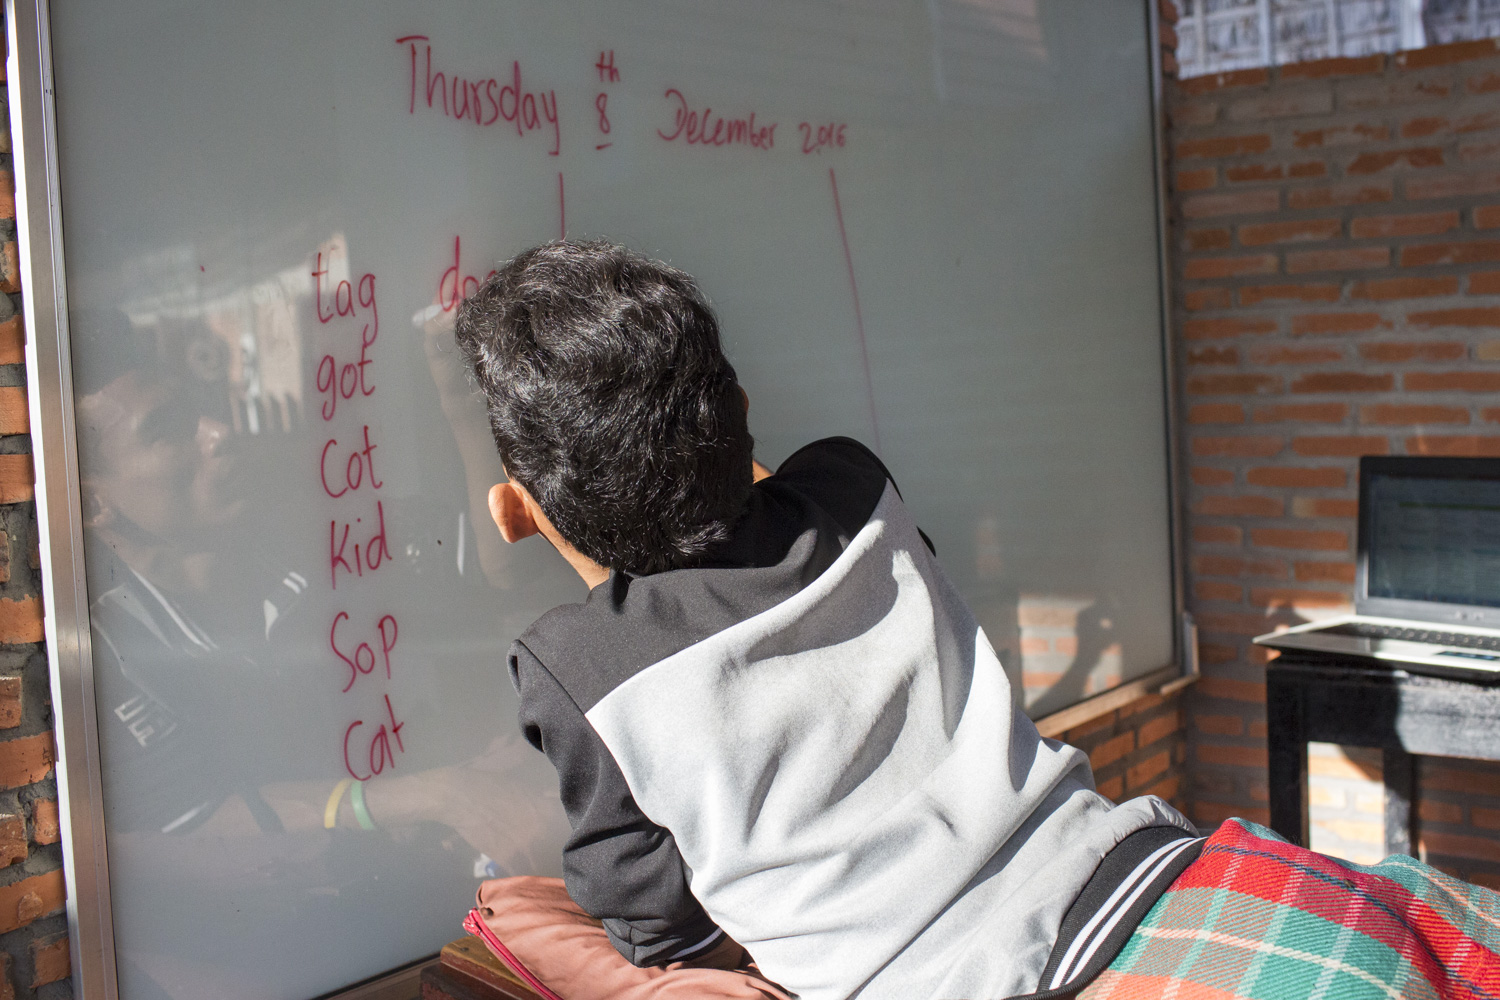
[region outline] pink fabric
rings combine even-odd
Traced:
[[[705,956],[690,963],[676,963],[660,968],[639,968],[629,963],[611,944],[600,922],[589,916],[570,899],[560,879],[526,876],[484,881],[478,892],[477,909],[490,931],[532,975],[565,1000],[791,1000],[791,995],[759,975],[744,949],[728,939]]]

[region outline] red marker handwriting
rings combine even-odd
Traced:
[[[461,267],[461,244],[460,237],[454,236],[452,264],[441,274],[437,290],[437,302],[445,312],[454,310],[462,300],[477,290],[482,282],[478,277],[463,274]],[[494,275],[495,271],[491,269],[485,276],[484,281]]]
[[[612,84],[620,81],[620,73],[615,64],[614,50],[610,49],[601,53],[595,65],[601,84]],[[595,107],[598,114],[598,128],[601,135],[609,135],[612,129],[608,114],[608,94],[601,90],[595,97]],[[613,144],[611,140],[598,143],[595,147],[596,151],[607,148]]]
[[[361,744],[362,734],[355,735],[357,730],[366,726],[364,719],[356,720],[346,728],[343,739],[343,758],[347,773],[356,780],[363,781],[381,773],[388,766],[394,768],[396,753],[405,753],[401,731],[406,724],[398,721],[387,694],[384,699],[389,724],[381,722],[373,735],[369,736],[368,753],[361,756],[356,749],[351,759],[351,741],[357,749]],[[361,774],[357,766],[367,763],[366,773]],[[395,748],[390,744],[394,738]]]
[[[377,501],[373,520],[372,534],[362,543],[359,534],[354,535],[355,541],[351,544],[351,533],[357,525],[364,525],[364,518],[356,518],[353,522],[330,520],[330,567],[332,587],[337,590],[340,570],[347,576],[362,577],[367,573],[373,573],[391,559],[383,513],[383,502]]]
[[[457,75],[433,69],[432,46],[427,35],[407,35],[396,38],[396,43],[408,47],[410,58],[410,81],[409,114],[415,114],[420,103],[446,117],[487,128],[503,121],[513,126],[518,136],[524,138],[534,131],[550,131],[552,140],[551,156],[560,152],[560,124],[555,90],[528,90],[524,85],[519,61],[512,61],[510,76],[503,82],[498,78],[465,79]]]
[[[673,116],[673,123],[670,130],[657,129],[658,136],[665,141],[682,141],[686,144],[712,146],[742,145],[767,151],[774,147],[774,132],[778,123],[756,123],[757,112],[753,111],[745,118],[726,118],[722,115],[714,115],[710,106],[705,106],[701,112],[691,109],[687,98],[677,88],[669,88],[664,95]]]
[[[357,491],[365,483],[368,470],[368,480],[372,489],[380,489],[384,484],[376,478],[372,453],[377,447],[370,439],[369,425],[363,425],[363,447],[351,451],[345,464],[343,484],[336,490],[331,487],[328,472],[328,452],[338,446],[338,438],[332,438],[325,444],[320,457],[319,473],[323,489],[331,497],[336,499],[352,491]],[[335,471],[334,482],[338,482],[338,475]]]
[[[349,679],[341,691],[348,692],[359,676],[372,673],[378,662],[374,646],[368,641],[358,642],[351,657],[339,643],[339,632],[341,624],[350,620],[350,614],[341,611],[335,617],[330,631],[329,644],[334,653],[349,668]],[[400,629],[394,616],[387,613],[377,621],[376,630],[387,679],[392,677],[391,653],[397,643]]]
[[[815,126],[805,121],[798,124],[798,128],[802,135],[802,142],[801,146],[803,154],[820,153],[829,148],[842,148],[846,145],[846,123],[831,122]]]

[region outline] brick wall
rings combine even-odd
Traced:
[[[8,122],[0,123],[0,391],[0,1000],[34,997],[55,1000],[72,996],[57,802],[53,770],[54,755],[48,666],[43,641],[35,514],[20,305],[13,188]],[[3,67],[0,63],[0,119],[5,107]]]
[[[1147,794],[1157,795],[1185,811],[1185,789],[1182,779],[1186,745],[1183,729],[1182,695],[1178,693],[1169,696],[1149,695],[1065,732],[1059,738],[1086,751],[1094,771],[1096,786],[1102,795],[1117,801]]]
[[[1500,455],[1500,47],[1486,40],[1371,57],[1336,59],[1171,82],[1166,90],[1171,164],[1171,252],[1189,475],[1190,603],[1200,621],[1205,677],[1186,700],[1190,809],[1200,825],[1235,815],[1267,820],[1263,653],[1248,643],[1253,635],[1348,608],[1353,577],[1357,458],[1365,454]],[[1422,761],[1418,773],[1422,849],[1430,861],[1473,879],[1500,880],[1500,768],[1452,761]],[[1378,778],[1378,761],[1334,753],[1318,794],[1324,833],[1354,853],[1370,830],[1369,796],[1350,783]]]

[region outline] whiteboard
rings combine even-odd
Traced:
[[[458,366],[447,325],[454,302],[507,255],[556,236],[606,236],[693,272],[714,304],[750,405],[758,458],[772,466],[810,439],[844,433],[876,447],[1002,656],[1028,711],[1039,716],[1170,662],[1174,622],[1149,28],[1144,6],[1097,0],[681,2],[205,3],[138,0],[65,4],[51,14],[68,318],[112,939],[121,997],[312,997],[433,952],[452,937],[481,876],[557,872],[565,828],[549,764],[519,740],[503,656],[510,640],[547,608],[583,597],[583,587],[539,538],[508,548],[484,515],[483,492],[501,476],[477,398]],[[373,830],[360,829],[340,781],[364,778]]]

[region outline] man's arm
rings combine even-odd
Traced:
[[[636,966],[660,965],[699,957],[723,941],[723,934],[689,890],[689,873],[670,832],[647,818],[639,808],[615,760],[573,700],[524,645],[517,643],[512,649],[510,667],[521,698],[521,723],[526,739],[548,756],[558,773],[562,801],[573,829],[563,853],[564,880],[570,896],[585,910],[602,921],[615,947]]]

